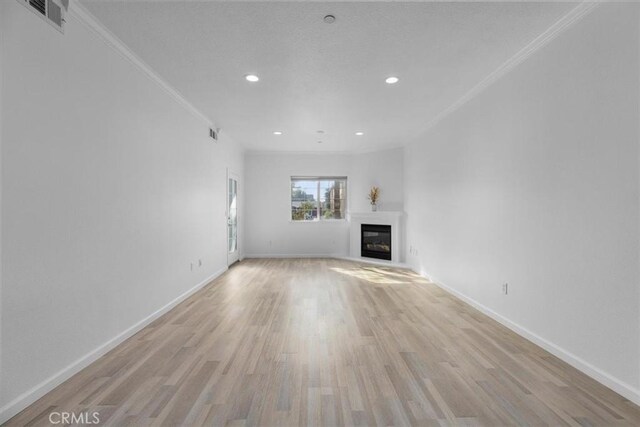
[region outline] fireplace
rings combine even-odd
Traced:
[[[374,258],[388,260],[392,260],[391,243],[391,225],[361,224],[361,256],[364,257]]]

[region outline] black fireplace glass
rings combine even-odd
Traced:
[[[391,225],[367,224],[361,224],[361,256],[364,257],[374,258],[387,260],[391,260]]]

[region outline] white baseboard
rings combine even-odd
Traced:
[[[632,386],[610,375],[596,367],[570,352],[547,340],[499,314],[471,298],[446,285],[434,277],[423,271],[418,273],[442,289],[467,303],[524,338],[532,342],[600,383],[634,403],[640,406],[640,391]]]
[[[34,387],[19,396],[0,409],[0,424],[4,423],[24,409],[89,365],[130,337],[170,310],[200,289],[227,271],[227,267],[224,267],[156,311],[111,339],[85,355]]]
[[[167,312],[226,271],[224,267],[186,292],[179,296],[144,319],[129,328],[31,389],[21,395],[0,409],[0,424],[4,423],[28,406],[124,341]],[[419,274],[426,278],[444,290],[462,300],[508,328],[546,350],[557,357],[636,404],[640,405],[640,391],[610,375],[571,353],[554,344],[450,287],[422,270]],[[391,265],[391,264],[332,254],[247,254],[244,258],[336,258],[382,265]],[[404,263],[396,266],[408,268]]]
[[[290,258],[294,259],[299,258],[339,258],[334,254],[272,254],[246,254],[245,258],[249,259],[253,258],[253,259],[284,258]]]

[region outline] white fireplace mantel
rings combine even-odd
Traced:
[[[402,259],[404,239],[404,221],[405,213],[400,211],[377,211],[375,212],[351,212],[346,216],[350,224],[350,257],[355,258],[361,258],[361,224],[391,225],[391,234],[391,263],[401,263],[405,260]]]

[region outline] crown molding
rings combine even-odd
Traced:
[[[532,55],[548,44],[562,33],[595,9],[604,0],[597,0],[593,1],[587,0],[581,3],[557,21],[545,31],[533,40],[481,81],[465,94],[450,106],[438,114],[431,120],[427,124],[422,133],[429,131],[437,124],[451,114],[459,109],[481,93],[498,80],[510,72]]]
[[[454,103],[431,119],[419,134],[424,134],[451,114],[459,109],[481,93],[498,80],[507,74],[574,24],[594,10],[598,5],[607,0],[585,0],[561,18],[472,88]],[[176,89],[161,77],[97,19],[77,0],[71,0],[68,16],[71,16],[91,30],[109,46],[139,69],[194,116],[209,126],[214,126],[213,122],[204,114],[192,104]],[[301,151],[294,154],[360,154],[379,150],[374,148],[339,151]],[[245,154],[265,154],[270,152],[283,153],[279,151],[263,150],[248,150]],[[407,144],[382,148],[382,150],[402,147]]]
[[[77,0],[71,0],[67,16],[71,16],[90,30],[115,51],[145,74],[148,78],[154,82],[183,107],[196,118],[200,120],[212,128],[214,126],[213,122],[204,114],[192,104],[176,89],[165,80],[146,63],[131,50],[126,44],[110,31]]]
[[[334,151],[326,150],[328,151],[312,150],[307,151],[301,150],[271,150],[249,149],[245,149],[245,156],[290,156],[305,155],[312,156],[335,155],[340,155],[349,156],[353,154],[353,152],[348,150],[340,151]]]

